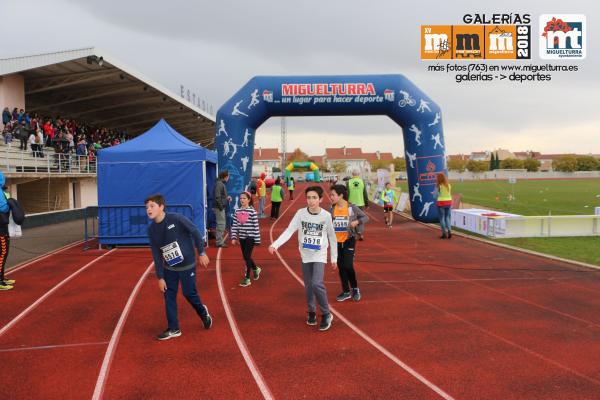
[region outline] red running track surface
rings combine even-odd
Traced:
[[[237,285],[243,274],[243,262],[239,248],[230,247],[217,253],[213,247],[207,251],[212,261],[208,269],[197,268],[198,288],[214,319],[214,328],[205,331],[192,309],[180,295],[179,307],[182,336],[163,343],[153,337],[166,327],[164,304],[153,274],[143,275],[151,261],[149,249],[118,249],[98,260],[107,251],[71,249],[68,257],[57,254],[22,268],[10,276],[18,281],[16,290],[0,293],[0,330],[61,281],[92,261],[96,261],[70,279],[0,335],[0,382],[10,389],[10,398],[91,398],[109,342],[126,303],[140,278],[142,285],[125,320],[103,387],[103,398],[260,399],[342,398],[347,399],[383,398],[396,399],[452,398],[461,399],[600,399],[600,281],[599,272],[454,236],[452,240],[440,240],[438,231],[397,216],[393,229],[385,228],[381,209],[372,205],[365,240],[357,244],[356,267],[363,298],[360,302],[334,302],[340,288],[338,273],[327,266],[325,277],[330,302],[337,313],[331,330],[322,333],[304,323],[306,308],[302,286],[293,275],[302,276],[295,236],[278,252],[291,270],[267,252],[271,228],[275,238],[305,201],[299,186],[295,202],[284,201],[279,221],[261,220],[263,244],[255,249],[255,260],[264,269],[260,279],[244,289]],[[228,305],[234,330],[228,322],[224,304]],[[238,346],[242,340],[247,351],[245,359]],[[219,292],[219,277],[224,297]]]

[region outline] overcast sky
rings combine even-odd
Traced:
[[[2,16],[0,58],[92,46],[101,48],[177,93],[181,83],[213,105],[214,111],[254,75],[294,75],[402,73],[419,86],[442,107],[447,151],[451,154],[502,148],[518,151],[531,149],[547,153],[600,153],[600,86],[597,35],[598,4],[592,1],[545,1],[527,2],[508,0],[483,7],[472,1],[442,1],[410,2],[398,0],[208,1],[171,0],[167,2],[108,0],[2,0],[0,10]],[[445,25],[462,24],[463,15],[469,13],[530,13],[532,20],[532,64],[546,64],[538,57],[537,30],[539,14],[552,12],[586,14],[587,18],[587,57],[584,61],[556,62],[561,65],[579,65],[579,73],[554,73],[551,82],[515,84],[507,82],[457,84],[450,76],[425,71],[430,62],[420,61],[420,25],[431,24]],[[322,155],[325,147],[361,147],[366,151],[392,151],[396,156],[404,153],[401,129],[386,117],[325,117],[287,118],[288,152],[298,146],[311,155]],[[256,139],[257,147],[279,147],[280,120],[274,117],[259,128]]]

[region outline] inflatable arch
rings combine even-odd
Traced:
[[[289,184],[291,173],[295,168],[309,168],[312,172],[314,176],[314,182],[321,182],[320,176],[320,172],[318,166],[314,162],[308,161],[302,162],[294,161],[296,162],[291,162],[286,166],[285,171],[285,180],[287,184]]]
[[[250,182],[256,129],[271,117],[296,116],[386,115],[402,127],[412,216],[417,220],[424,222],[436,222],[438,218],[434,195],[437,172],[446,172],[445,147],[440,109],[434,101],[402,75],[355,75],[351,76],[261,76],[253,78],[227,101],[217,112],[215,131],[219,170],[229,170],[230,176],[227,186],[228,192],[235,200]]]

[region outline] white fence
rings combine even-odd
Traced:
[[[600,178],[600,171],[587,171],[565,172],[554,171],[536,172],[528,172],[524,170],[495,170],[476,173],[465,171],[466,172],[449,171],[449,179],[457,181],[466,180],[508,180],[509,178],[524,179],[575,179],[596,178]]]
[[[452,210],[451,219],[452,226],[490,237],[497,238],[540,237],[594,236],[600,236],[600,215],[570,215],[548,216],[523,216],[487,210],[475,209],[459,209]]]
[[[581,236],[600,236],[600,231],[599,227],[600,215],[567,215],[565,216],[529,216],[511,217],[489,218],[488,223],[488,236],[499,238],[532,237],[558,237]]]
[[[5,151],[0,154],[0,164],[5,172],[63,174],[67,173],[78,174],[96,174],[96,161],[89,161],[87,156],[79,156],[72,154],[55,153],[45,152],[43,157],[32,157],[30,152],[20,151]]]

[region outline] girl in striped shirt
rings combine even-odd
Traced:
[[[246,270],[244,278],[240,281],[239,286],[245,287],[251,285],[250,274],[252,269],[254,280],[258,280],[260,275],[261,269],[255,263],[252,258],[253,247],[260,244],[260,234],[257,214],[252,205],[252,198],[250,192],[242,192],[239,199],[241,207],[237,209],[234,215],[231,231],[232,243],[235,246],[239,242],[244,260],[246,264]]]

